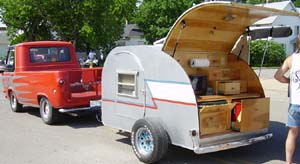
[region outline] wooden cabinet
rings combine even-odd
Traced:
[[[209,69],[208,74],[208,80],[239,80],[240,78],[240,71],[239,69],[231,68],[215,68],[213,69]]]
[[[199,124],[201,136],[213,135],[217,135],[221,133],[244,132],[262,129],[269,127],[269,121],[270,99],[265,97],[262,87],[259,80],[256,75],[250,67],[248,67],[247,63],[240,61],[233,56],[223,65],[218,64],[222,60],[213,59],[214,56],[209,59],[212,64],[215,60],[216,66],[212,66],[197,68],[195,72],[196,75],[203,75],[207,76],[207,87],[211,90],[210,94],[197,96],[197,100],[199,107]],[[237,107],[241,110],[237,116],[234,112]],[[219,101],[226,101],[222,104],[213,103]],[[237,102],[234,100],[240,100],[240,103],[236,107]]]
[[[240,94],[240,82],[238,81],[223,81],[225,82],[220,82],[219,81],[217,90],[218,94],[229,95],[236,94]]]
[[[199,120],[200,128],[200,134],[203,135],[215,133],[223,132],[227,131],[231,129],[231,110],[234,106],[234,104],[228,103],[230,104],[215,105],[205,106],[201,109],[200,110],[199,114],[200,122]]]
[[[240,99],[240,111],[238,117],[234,120],[232,113],[235,107],[236,103],[231,100],[236,100],[237,95],[233,96],[219,96],[218,95],[219,99],[215,99],[215,102],[222,100],[226,100],[225,104],[211,105],[205,105],[200,107],[199,112],[199,122],[200,132],[201,136],[206,135],[232,131],[245,132],[255,130],[263,129],[269,127],[269,116],[270,98],[255,98],[254,94],[248,96],[253,98]],[[248,94],[242,94],[244,98]],[[232,103],[226,103],[230,101]],[[212,101],[211,104],[215,104]]]
[[[270,98],[257,98],[255,99],[242,99],[241,102],[241,111],[235,123],[234,124],[233,129],[243,132],[248,131],[266,128],[270,127],[269,126],[269,116],[270,102]]]

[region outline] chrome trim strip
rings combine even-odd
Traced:
[[[253,144],[257,142],[266,140],[271,138],[273,135],[274,134],[270,133],[268,134],[267,134],[260,136],[247,139],[225,143],[215,145],[200,147],[196,147],[194,148],[194,152],[197,154],[202,154],[206,153],[219,151],[228,149],[235,148],[239,147]]]
[[[72,112],[79,111],[91,110],[91,112],[94,108],[95,109],[97,108],[87,107],[83,107],[81,108],[77,108],[63,109],[64,108],[59,109],[59,112],[64,113]]]

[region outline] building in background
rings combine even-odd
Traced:
[[[122,34],[122,38],[118,41],[116,42],[117,46],[121,46],[136,45],[142,45],[146,44],[146,40],[143,37],[144,33],[141,30],[137,25],[138,24],[126,24],[125,28],[124,29],[124,33]]]
[[[287,56],[293,53],[297,48],[296,44],[297,38],[299,34],[300,17],[292,16],[272,16],[267,18],[266,18],[259,21],[255,23],[254,27],[276,26],[290,26],[293,32],[291,36],[283,38],[272,38],[271,40],[280,44],[284,47]],[[282,2],[278,2],[262,4],[258,5],[261,6],[287,11],[294,12],[298,12],[297,8],[294,5],[291,1],[284,1]]]

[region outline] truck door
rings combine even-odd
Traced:
[[[117,90],[116,97],[117,102],[115,108],[115,113],[119,116],[132,121],[136,120],[140,118],[143,118],[145,110],[145,95],[144,74],[143,69],[138,58],[134,54],[123,52],[125,53],[119,54],[119,59],[116,64],[117,65],[116,74],[116,87],[117,85],[116,92]]]

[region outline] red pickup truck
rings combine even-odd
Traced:
[[[24,105],[28,106],[37,107],[40,109],[40,114],[43,121],[47,124],[53,124],[58,120],[61,113],[85,111],[94,111],[98,110],[97,106],[95,103],[96,108],[90,107],[92,102],[98,102],[101,98],[101,76],[102,68],[81,68],[77,60],[74,48],[70,42],[54,41],[39,41],[35,42],[28,42],[15,45],[9,47],[5,63],[5,70],[2,78],[5,97],[10,99],[10,107],[14,112],[18,112],[22,111]]]

